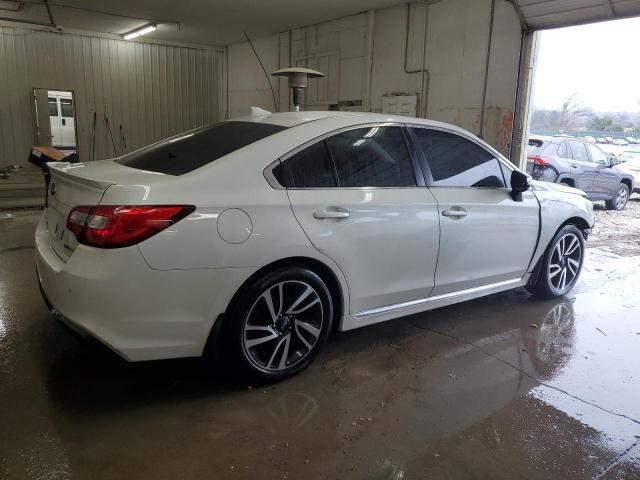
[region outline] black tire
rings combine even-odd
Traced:
[[[629,189],[627,185],[621,182],[616,189],[616,193],[614,195],[612,199],[605,202],[606,208],[609,210],[613,210],[620,211],[625,208],[629,198]]]
[[[582,232],[574,225],[569,224],[560,229],[553,238],[539,262],[534,282],[526,286],[527,291],[540,298],[549,299],[564,296],[572,289],[580,275],[584,259],[584,238]],[[573,239],[577,240],[577,256],[570,248],[573,244]],[[562,254],[571,251],[568,255]],[[565,282],[562,282],[563,274]]]
[[[243,288],[234,300],[224,318],[222,330],[222,341],[225,357],[246,379],[261,383],[275,382],[296,374],[308,367],[320,352],[332,329],[334,306],[330,290],[320,276],[308,269],[296,267],[284,267],[264,275]]]

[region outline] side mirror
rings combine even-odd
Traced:
[[[513,170],[511,176],[511,192],[512,198],[516,201],[522,201],[522,192],[527,191],[530,187],[530,176],[518,170]]]
[[[622,163],[620,159],[616,157],[609,157],[608,160],[608,166],[606,163],[605,166],[613,167]]]

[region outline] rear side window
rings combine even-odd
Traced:
[[[503,174],[498,159],[492,154],[473,142],[452,133],[422,128],[413,128],[412,130],[417,140],[418,146],[424,153],[433,178],[432,186],[447,187],[504,188],[505,184]]]
[[[69,118],[74,116],[72,99],[60,99],[61,112],[63,117],[69,117]]]
[[[415,175],[406,144],[400,127],[372,127],[350,130],[331,137],[326,140],[334,162],[340,187],[409,187],[416,186]]]
[[[320,141],[290,157],[274,169],[273,173],[276,178],[283,186],[295,188],[329,188],[338,186],[333,165],[324,141]]]
[[[173,175],[180,175],[193,171],[243,147],[286,129],[286,127],[264,123],[231,121],[219,123],[189,131],[154,144],[126,155],[116,161],[122,165],[143,170]]]
[[[56,98],[52,97],[48,97],[48,102],[49,116],[53,116],[57,117],[58,115],[58,107]]]

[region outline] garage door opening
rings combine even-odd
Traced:
[[[640,135],[640,92],[636,83],[640,77],[640,62],[635,51],[640,27],[640,18],[635,18],[539,32],[537,58],[531,102],[530,133],[540,135],[571,135],[593,139],[610,137],[609,144],[618,139],[621,147],[625,143],[636,144],[631,138]]]
[[[593,203],[597,225],[590,240],[590,245],[620,248],[625,251],[637,242],[635,235],[639,228],[640,206],[640,92],[637,81],[640,76],[640,65],[635,50],[640,23],[640,17],[537,32],[535,41],[534,68],[528,117],[528,132],[525,138],[526,169],[535,179],[581,189]]]
[[[536,179],[571,185],[588,191],[596,187],[592,170],[596,170],[633,160],[640,161],[640,92],[637,87],[637,80],[640,76],[640,65],[634,52],[640,21],[640,17],[536,32],[533,50],[533,72],[528,113],[528,128],[524,136],[526,168]],[[610,178],[611,188],[616,188],[619,179]],[[602,188],[600,193],[603,198],[609,194]],[[635,190],[631,184],[630,195]]]

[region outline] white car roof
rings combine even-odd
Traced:
[[[471,133],[453,125],[431,120],[406,116],[377,113],[361,112],[321,111],[302,111],[300,112],[293,112],[271,113],[267,115],[250,115],[233,118],[231,121],[241,121],[262,123],[266,123],[288,127],[292,127],[314,121],[323,120],[328,121],[335,120],[343,126],[346,121],[355,125],[366,123],[379,123],[388,122],[417,124],[448,129],[468,134]]]

